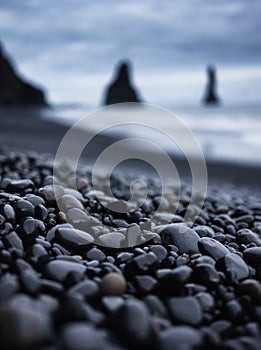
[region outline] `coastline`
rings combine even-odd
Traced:
[[[42,117],[45,110],[33,108],[24,109],[16,108],[0,108],[0,147],[2,152],[6,150],[23,151],[30,151],[47,154],[54,156],[63,137],[70,128],[55,121],[46,120]],[[243,186],[249,188],[253,188],[257,189],[261,184],[261,167],[255,164],[247,164],[217,160],[206,160],[209,182],[209,184],[213,183],[219,185],[224,183]],[[98,135],[88,146],[86,157],[89,166],[91,166],[99,154],[111,144],[119,139],[119,136],[105,135]],[[174,161],[180,175],[185,178],[189,177],[190,172],[187,161],[179,156],[169,154]],[[135,169],[136,166],[135,162],[131,162],[131,167]],[[143,167],[147,172],[146,166]],[[138,167],[141,170],[139,162]]]

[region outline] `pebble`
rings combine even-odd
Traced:
[[[164,229],[160,232],[160,235],[165,239],[169,240],[169,243],[172,244],[176,245],[181,253],[197,253],[199,252],[198,247],[199,236],[196,232],[195,230],[188,228],[185,226],[181,224],[170,224]]]
[[[29,349],[34,349],[49,342],[51,338],[51,327],[50,320],[44,310],[39,311],[35,309],[19,306],[21,307],[14,307],[6,305],[7,306],[0,306],[0,336],[2,349],[18,350]]]
[[[197,283],[205,285],[211,288],[212,287],[218,284],[220,280],[220,277],[214,266],[210,264],[204,263],[199,263],[201,264],[197,264],[193,270],[192,277],[193,281]]]
[[[174,322],[180,324],[192,325],[195,326],[200,324],[203,316],[200,304],[196,297],[188,296],[186,297],[173,297],[168,299],[167,304],[170,315],[173,321]]]
[[[34,188],[34,184],[31,180],[25,179],[21,179],[23,180],[14,180],[9,183],[6,188],[6,191],[10,193],[23,193],[23,191],[29,188]]]
[[[15,211],[16,215],[18,218],[22,218],[28,216],[34,216],[34,207],[32,203],[30,201],[22,199],[18,199],[13,205],[13,207]]]
[[[133,348],[146,348],[153,345],[153,335],[149,311],[145,304],[141,301],[137,300],[128,300],[119,308],[112,314],[110,321],[111,329],[124,344]]]
[[[205,226],[200,226],[200,225],[194,228],[194,229],[199,236],[202,237],[213,237],[215,233],[215,232],[211,227]]]
[[[96,329],[94,327],[83,322],[73,322],[66,325],[62,328],[61,334],[61,338],[64,349],[69,350],[103,350],[106,348],[106,344],[104,340],[105,336],[104,332]]]
[[[46,266],[44,270],[44,276],[45,278],[49,278],[59,282],[63,282],[66,278],[68,274],[76,272],[77,273],[82,277],[83,277],[86,271],[86,267],[83,264],[79,263],[66,261],[58,260],[54,260],[49,262]]]
[[[16,222],[16,217],[15,212],[13,208],[10,204],[5,204],[3,208],[3,213],[6,219],[13,224]]]
[[[113,272],[106,274],[102,279],[100,285],[101,294],[103,295],[120,296],[124,294],[126,290],[127,285],[125,280],[123,276],[119,274]]]
[[[217,265],[222,269],[224,269],[225,272],[233,282],[237,282],[242,280],[248,278],[249,274],[249,269],[248,267],[242,258],[236,254],[230,253],[228,253],[225,257],[220,260]]]
[[[247,264],[248,264],[254,267],[258,267],[261,263],[261,247],[251,247],[253,248],[249,248],[243,251],[243,257]]]
[[[106,296],[102,297],[102,303],[104,307],[109,313],[113,313],[124,304],[124,300],[122,297],[116,296]]]
[[[188,266],[184,265],[186,266],[180,266],[175,268],[175,269],[167,271],[162,275],[160,276],[158,275],[160,293],[165,296],[178,295],[182,294],[183,293],[184,285],[190,281],[191,279],[192,274],[193,270]],[[160,271],[159,269],[158,272]]]
[[[39,188],[38,192],[44,199],[47,203],[53,204],[63,196],[64,192],[64,190],[62,186],[58,185],[46,185],[46,186]]]
[[[260,281],[261,275],[261,253],[260,249],[261,219],[261,209],[260,194],[249,189],[210,186],[201,211],[196,203],[189,206],[190,215],[194,222],[183,223],[191,198],[191,188],[183,181],[179,201],[177,189],[169,188],[161,212],[154,213],[161,200],[161,184],[153,178],[144,178],[148,188],[147,199],[143,206],[133,211],[118,213],[108,209],[97,200],[91,179],[91,172],[79,163],[77,171],[79,191],[66,187],[73,185],[71,173],[66,174],[66,167],[54,180],[53,173],[53,162],[50,158],[32,153],[0,151],[0,348],[18,350],[36,349],[41,350],[105,349],[112,350],[135,349],[172,349],[181,350],[212,349],[259,350],[261,311]],[[116,171],[111,178],[111,189],[119,206],[130,198],[129,184],[133,181],[131,172],[120,175]],[[116,200],[105,195],[107,190],[102,175],[99,181],[100,195],[107,204]],[[124,209],[131,209],[135,207],[134,203]],[[66,183],[65,187],[53,183]]]
[[[39,277],[36,272],[32,269],[26,269],[22,271],[20,277],[21,284],[25,290],[27,292],[32,295],[37,295],[41,289],[41,282]]]
[[[68,290],[69,293],[78,293],[82,295],[83,295],[86,300],[90,300],[94,298],[99,296],[100,289],[99,288],[98,283],[92,280],[86,279],[74,285],[70,288]]]
[[[204,292],[200,292],[195,295],[201,306],[202,310],[206,312],[210,312],[214,310],[215,306],[215,302],[213,297],[210,293]]]
[[[249,295],[252,299],[254,303],[261,305],[261,284],[259,281],[252,279],[247,279],[243,281],[238,285],[236,290],[239,295]]]
[[[90,244],[90,243],[94,241],[94,240],[93,236],[84,231],[72,228],[62,227],[64,228],[58,228],[55,232],[55,236],[58,242],[64,245],[69,248],[82,248],[80,249],[87,248]]]
[[[105,260],[106,259],[106,255],[101,250],[97,248],[93,248],[89,250],[86,254],[86,258],[89,260],[97,260],[101,262]]]
[[[253,242],[254,243],[259,247],[261,247],[261,240],[256,233],[253,232],[249,229],[240,229],[236,234],[237,242],[240,244],[248,244]]]
[[[160,263],[161,262],[167,257],[167,250],[161,245],[154,245],[150,247],[150,251],[154,253],[157,257]]]
[[[164,318],[166,318],[167,312],[166,308],[162,301],[155,295],[154,295],[151,294],[144,297],[143,300],[145,302],[149,309],[152,314]]]
[[[206,237],[202,237],[198,242],[198,246],[201,253],[204,254],[208,255],[214,259],[216,261],[217,261],[229,253],[229,251],[224,245],[212,238]]]
[[[119,248],[124,245],[125,236],[122,233],[118,232],[112,232],[110,233],[104,234],[99,236],[97,241],[97,245],[98,244],[105,247],[115,248]]]
[[[137,287],[138,293],[140,293],[142,295],[146,295],[155,291],[158,283],[156,279],[149,275],[144,275],[146,276],[136,276],[134,280]]]
[[[203,340],[203,336],[200,331],[189,326],[182,326],[178,325],[180,326],[171,327],[159,333],[159,338],[158,349],[165,350],[191,350],[199,348],[202,344]]]
[[[0,282],[0,303],[2,303],[8,300],[20,290],[20,284],[19,284],[17,276],[13,274],[9,273],[1,277]]]
[[[84,210],[84,207],[80,201],[75,197],[71,195],[67,194],[65,194],[60,198],[59,203],[62,210],[60,210],[65,212],[69,209],[73,208],[77,208],[81,210]]]
[[[22,251],[24,247],[23,248],[23,243],[21,239],[19,237],[15,231],[14,231],[12,232],[11,232],[7,235],[3,239],[7,247],[12,247]]]

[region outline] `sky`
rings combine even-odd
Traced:
[[[260,104],[261,80],[261,0],[221,0],[217,1],[201,0],[125,0],[65,0],[61,1],[45,0],[0,0],[0,39],[5,50],[14,60],[21,75],[46,88],[49,100],[54,103],[79,103],[92,106],[101,104],[104,87],[113,76],[115,64],[122,59],[130,59],[133,64],[133,80],[145,101],[165,107],[182,104],[198,104],[203,95],[206,78],[205,69],[207,64],[214,64],[217,68],[219,96],[228,104]]]

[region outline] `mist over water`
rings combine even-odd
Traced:
[[[207,108],[202,106],[176,107],[170,107],[169,110],[190,128],[200,145],[206,158],[213,160],[223,160],[241,163],[248,163],[261,165],[260,148],[261,150],[261,106],[231,106],[211,107]],[[157,141],[158,145],[173,153],[181,154],[181,151],[166,137],[160,133],[153,134],[152,130],[136,126],[132,128],[128,126],[110,130],[111,135],[122,135],[132,137],[142,137]],[[80,106],[57,106],[55,110],[46,112],[43,118],[53,119],[62,124],[71,125],[81,118],[94,111],[95,108]],[[92,131],[97,130],[101,125],[96,124],[95,117],[91,122],[89,126]],[[119,122],[128,122],[123,117]],[[167,125],[170,131],[173,126]],[[159,122],[165,123],[164,119]]]

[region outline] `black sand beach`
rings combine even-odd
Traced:
[[[1,113],[0,192],[0,338],[1,350],[122,350],[126,349],[181,350],[259,350],[261,338],[260,327],[261,290],[260,286],[261,232],[260,169],[256,167],[208,162],[209,188],[204,202],[200,195],[190,204],[191,192],[188,179],[188,167],[185,161],[174,157],[182,182],[180,201],[176,195],[175,188],[170,189],[159,212],[160,187],[147,168],[135,168],[135,162],[112,176],[112,190],[117,199],[106,196],[102,175],[99,184],[102,198],[109,203],[108,207],[101,204],[93,190],[89,169],[97,154],[113,142],[114,138],[100,135],[86,152],[87,161],[79,169],[77,175],[77,189],[70,189],[70,174],[62,171],[59,179],[53,177],[53,159],[60,142],[67,130],[64,126],[37,118],[42,113],[38,110],[13,110],[3,109]],[[128,179],[139,172],[144,175],[149,189],[147,200],[135,211],[119,212],[113,208],[125,207],[124,201],[129,199]]]

